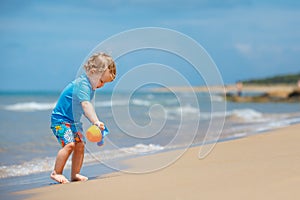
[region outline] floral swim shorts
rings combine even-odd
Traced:
[[[82,133],[82,128],[80,131],[76,126],[69,123],[59,123],[61,124],[52,125],[51,128],[58,141],[62,147],[70,143],[75,142],[75,143],[82,142],[86,143],[86,141],[84,136]]]

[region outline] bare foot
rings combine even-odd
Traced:
[[[78,174],[75,175],[75,176],[70,179],[73,181],[87,181],[88,179],[89,178],[82,175]]]
[[[53,171],[50,176],[53,180],[57,181],[57,182],[62,184],[69,183],[69,182],[65,177],[64,175],[60,174],[58,174],[54,171]]]

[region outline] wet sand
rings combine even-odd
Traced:
[[[137,174],[118,173],[99,178],[82,183],[74,183],[62,185],[54,185],[21,192],[21,194],[25,195],[32,200],[65,198],[74,200],[85,199],[142,199],[146,200],[161,199],[198,199],[245,199],[262,199],[266,200],[283,199],[300,199],[300,193],[299,187],[300,183],[300,124],[296,124],[288,127],[245,138],[218,143],[210,154],[202,160],[198,158],[199,147],[189,148],[187,152],[174,163],[167,167],[151,173]],[[125,162],[131,166],[133,172],[135,168],[139,169],[153,165],[153,159],[159,162],[159,158],[173,156],[174,152],[166,152],[158,154],[132,159]]]

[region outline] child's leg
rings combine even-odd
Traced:
[[[70,155],[74,149],[75,147],[75,143],[73,142],[66,145],[61,149],[59,151],[57,155],[54,169],[55,170],[51,173],[50,177],[54,180],[60,183],[65,183],[70,182],[62,175],[64,167]]]
[[[82,142],[77,142],[79,143],[75,143],[75,146],[72,158],[71,180],[74,181],[87,181],[88,179],[87,177],[80,175],[80,171],[83,163],[84,155],[84,143]]]

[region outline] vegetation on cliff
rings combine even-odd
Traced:
[[[254,79],[246,80],[242,81],[244,85],[245,84],[261,84],[265,85],[272,84],[296,84],[300,78],[300,73],[296,73],[298,74],[293,74],[279,75],[265,78],[259,79]]]

